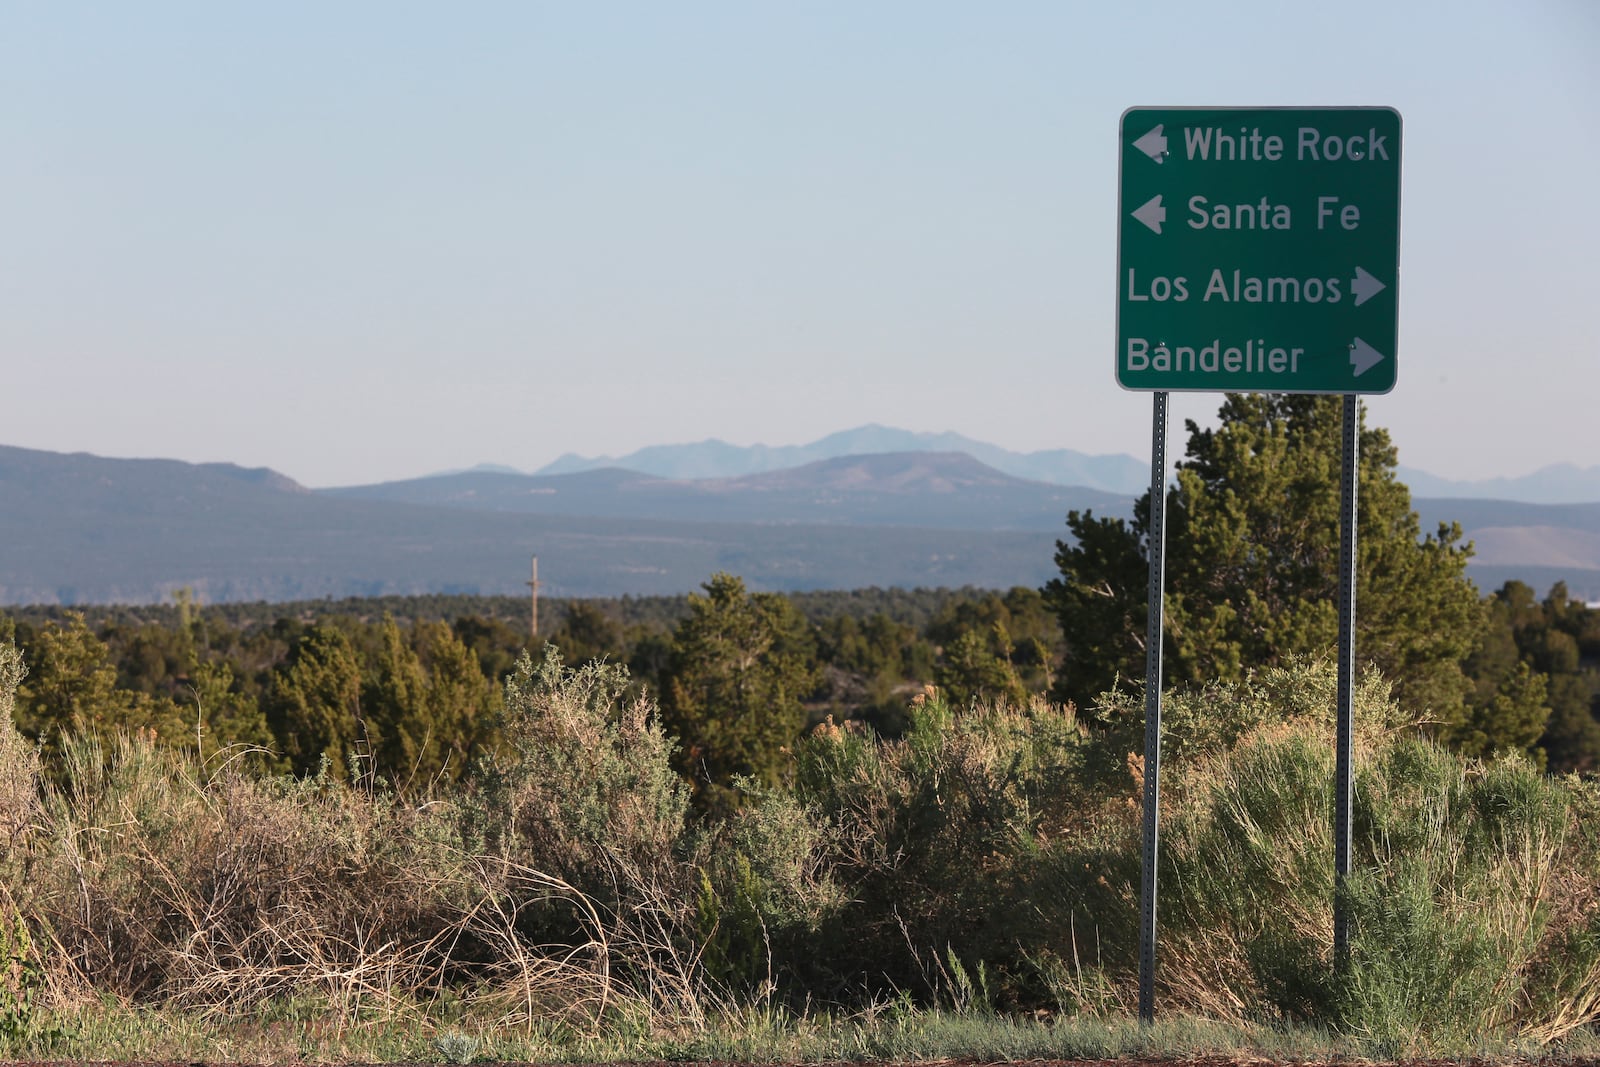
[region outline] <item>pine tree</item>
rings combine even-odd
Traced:
[[[979,629],[963,630],[945,651],[935,673],[935,682],[952,708],[964,709],[981,700],[997,701],[1013,707],[1026,706],[1029,695],[1012,663],[1013,648],[1009,634],[1001,623],[996,622],[987,635]]]
[[[808,720],[801,701],[817,684],[810,633],[804,618],[785,596],[767,593],[748,594],[740,578],[720,572],[703,585],[706,595],[690,594],[690,615],[676,628],[663,715],[669,732],[677,737],[680,747],[678,767],[695,787],[696,799],[703,809],[724,812],[738,803],[732,780],[745,775],[764,785],[775,786],[785,762],[784,749],[799,737]]]
[[[1329,654],[1336,648],[1342,398],[1295,395],[1229,394],[1221,408],[1218,428],[1203,430],[1189,421],[1187,455],[1167,500],[1168,535],[1165,562],[1165,678],[1170,682],[1241,679],[1251,669],[1282,663],[1296,654]],[[1423,537],[1406,488],[1395,476],[1396,452],[1384,430],[1364,426],[1360,432],[1356,638],[1359,661],[1376,663],[1411,709],[1453,731],[1464,724],[1471,685],[1461,666],[1481,640],[1485,618],[1476,590],[1464,573],[1471,550],[1453,524]],[[1067,519],[1075,541],[1057,543],[1058,577],[1043,590],[1062,625],[1067,655],[1055,695],[1084,704],[1119,683],[1138,683],[1144,678],[1150,501],[1145,493],[1131,523],[1073,511]]]
[[[410,647],[392,616],[386,615],[379,629],[381,643],[362,689],[361,706],[371,741],[377,770],[386,778],[399,783],[426,782],[437,769],[435,762],[424,755],[424,749],[432,743],[435,724],[431,722],[426,703],[428,680],[416,652]]]
[[[377,739],[362,720],[360,665],[353,646],[343,632],[331,624],[320,623],[309,628],[296,644],[288,665],[276,675],[269,720],[280,749],[296,774],[316,773],[325,757],[334,776],[343,780],[368,769],[350,767],[348,758],[360,748],[367,752]]]
[[[181,746],[191,739],[183,716],[171,698],[117,687],[117,670],[106,644],[88,627],[82,614],[69,612],[66,624],[48,623],[35,633],[28,676],[18,694],[17,724],[23,733],[39,743],[47,763],[53,763],[65,731],[107,736],[118,731],[146,731],[166,745]]]
[[[476,654],[444,622],[418,624],[413,638],[428,680],[425,702],[427,718],[433,729],[433,738],[419,769],[429,777],[459,778],[478,758],[492,748],[496,739],[495,724],[500,708],[500,691],[485,678]]]

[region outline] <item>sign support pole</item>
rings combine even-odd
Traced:
[[[1343,455],[1341,485],[1341,525],[1338,611],[1339,617],[1335,807],[1334,825],[1335,841],[1334,953],[1335,970],[1343,975],[1349,964],[1349,921],[1347,901],[1347,880],[1351,869],[1353,772],[1353,741],[1354,629],[1356,600],[1357,510],[1359,459],[1359,406],[1357,394],[1346,394],[1343,399]]]
[[[1146,719],[1143,776],[1143,838],[1140,925],[1139,1017],[1146,1025],[1154,1021],[1154,989],[1156,933],[1157,867],[1159,848],[1159,794],[1165,522],[1165,499],[1168,392],[1153,392],[1153,433],[1148,544],[1149,576],[1147,626]]]

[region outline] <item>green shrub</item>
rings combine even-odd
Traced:
[[[1343,1026],[1402,1050],[1449,1047],[1480,1033],[1529,1035],[1547,1042],[1596,1017],[1600,970],[1593,951],[1582,951],[1600,919],[1595,883],[1600,873],[1600,849],[1576,820],[1593,788],[1573,780],[1548,778],[1520,756],[1491,763],[1465,762],[1424,741],[1400,741],[1363,769],[1357,783],[1360,860],[1349,884],[1353,934],[1351,967],[1337,1006]]]
[[[509,877],[501,906],[516,916],[514,938],[522,945],[581,945],[614,978],[633,983],[659,1006],[691,1011],[698,975],[699,944],[695,935],[697,872],[703,864],[703,840],[689,831],[689,789],[672,768],[673,741],[663,733],[654,703],[634,690],[625,667],[598,662],[567,669],[554,645],[547,645],[538,664],[525,652],[505,686],[501,752],[471,780],[467,840],[508,871],[534,873],[536,878]]]
[[[633,692],[626,667],[593,661],[576,668],[564,667],[559,650],[548,644],[539,664],[525,653],[506,682],[500,755],[481,773],[479,812],[487,838],[509,858],[562,879],[592,898],[614,906],[620,901],[620,879],[686,885],[681,859],[687,843],[688,788],[670,766],[674,745],[661,729],[653,702]]]
[[[990,703],[957,713],[934,691],[911,707],[904,736],[884,742],[855,727],[821,728],[795,749],[794,797],[827,830],[829,867],[847,902],[824,915],[817,936],[834,951],[794,965],[822,988],[848,985],[883,992],[914,990],[931,999],[953,995],[954,977],[943,962],[953,953],[971,969],[984,968],[997,999],[1015,1001],[1018,983],[1033,972],[1019,955],[1019,940],[1031,923],[1031,908],[1019,896],[1023,863],[1074,805],[1082,775],[1083,736],[1070,710],[1038,703],[1022,708]]]
[[[831,872],[831,858],[838,839],[833,827],[790,792],[764,789],[749,779],[735,780],[734,786],[754,803],[733,813],[719,830],[701,873],[697,904],[696,928],[703,945],[707,976],[725,988],[745,994],[772,990],[771,983],[790,985],[812,969],[807,965],[796,971],[795,962],[814,958],[816,941],[824,924],[836,918],[846,903],[844,891]]]
[[[0,914],[0,1043],[28,1036],[33,1027],[43,982],[43,970],[22,915],[9,905]]]
[[[1241,711],[1252,722],[1235,738],[1195,745],[1171,763],[1164,787],[1160,970],[1164,1004],[1234,1019],[1285,1018],[1331,1023],[1398,1052],[1467,1046],[1483,1034],[1554,1039],[1596,1017],[1596,954],[1583,951],[1597,920],[1600,849],[1583,813],[1594,809],[1593,785],[1545,776],[1525,760],[1513,757],[1487,764],[1460,758],[1398,726],[1406,718],[1381,685],[1368,681],[1357,694],[1358,737],[1353,832],[1354,858],[1347,899],[1352,925],[1351,966],[1342,978],[1334,974],[1332,955],[1333,865],[1333,702],[1306,701],[1305,694],[1327,693],[1328,668],[1307,664],[1256,681],[1201,691],[1206,704],[1189,708],[1180,696],[1180,737],[1188,721],[1237,722]],[[1276,722],[1253,709],[1279,707]]]

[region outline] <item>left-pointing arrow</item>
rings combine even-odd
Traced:
[[[1162,205],[1162,195],[1158,194],[1131,213],[1135,218],[1159,235],[1166,218],[1166,210]]]
[[[1164,124],[1159,124],[1133,142],[1134,146],[1142,151],[1157,163],[1162,163],[1167,153],[1168,139],[1163,135]]]
[[[1354,376],[1358,377],[1387,357],[1374,349],[1366,342],[1359,337],[1354,339],[1350,347],[1350,362],[1354,372]]]

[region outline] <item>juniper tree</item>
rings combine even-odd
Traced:
[[[368,752],[382,742],[363,720],[361,704],[362,673],[356,652],[349,638],[335,625],[320,623],[309,628],[296,644],[288,664],[276,674],[268,718],[280,751],[297,774],[317,772],[325,756],[335,777],[346,779],[369,768],[349,768],[346,758],[356,752],[358,739]]]
[[[29,650],[29,672],[17,695],[17,725],[24,734],[39,743],[47,763],[53,763],[65,733],[79,733],[109,736],[121,731],[146,731],[165,744],[180,748],[193,738],[193,725],[170,698],[118,687],[116,666],[105,643],[90,629],[81,613],[71,612],[64,623],[51,622],[35,631]]]
[[[1336,645],[1342,425],[1342,398],[1299,395],[1228,394],[1214,430],[1187,421],[1188,445],[1166,504],[1164,668],[1167,681],[1240,680],[1253,668],[1280,664],[1293,655],[1330,653]],[[1396,478],[1396,451],[1385,430],[1363,425],[1360,431],[1356,639],[1359,660],[1375,664],[1393,681],[1398,698],[1447,734],[1465,727],[1472,686],[1462,666],[1484,635],[1484,609],[1465,569],[1471,550],[1454,523],[1423,536],[1407,487]],[[1062,626],[1067,656],[1054,694],[1083,704],[1121,683],[1137,683],[1144,678],[1150,500],[1148,491],[1137,503],[1132,522],[1072,511],[1067,521],[1074,540],[1058,542],[1055,559],[1061,574],[1043,589]],[[1493,723],[1478,722],[1475,727],[1495,746]]]
[[[663,712],[668,731],[679,740],[678,766],[694,786],[697,803],[706,810],[726,811],[738,800],[732,781],[740,775],[769,786],[776,784],[787,759],[783,749],[799,738],[808,718],[801,701],[817,684],[809,626],[789,599],[776,593],[747,593],[740,578],[720,572],[703,585],[705,595],[689,595],[690,615],[676,627]]]

